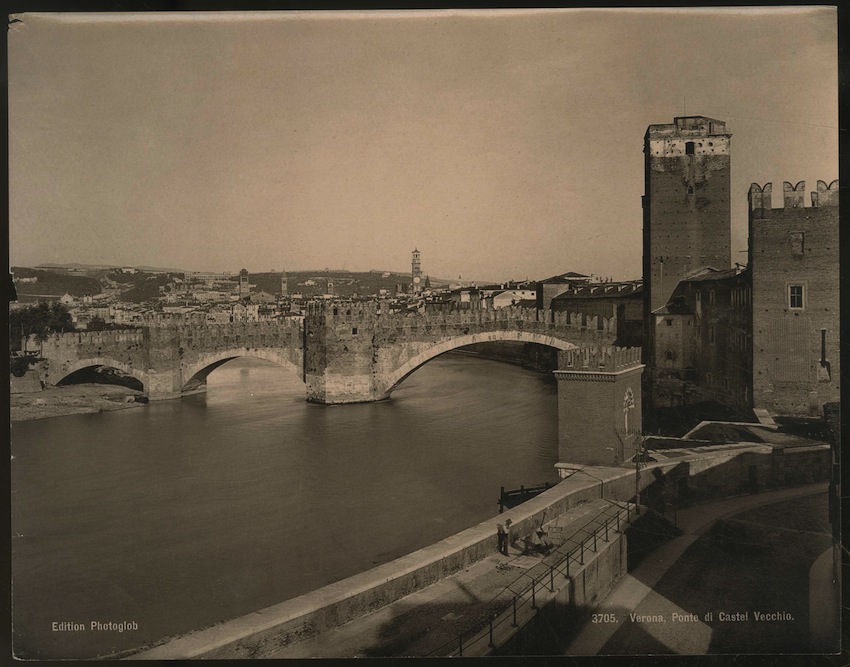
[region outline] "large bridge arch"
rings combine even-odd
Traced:
[[[228,361],[242,357],[252,357],[267,360],[285,368],[293,373],[303,382],[303,371],[278,350],[265,348],[231,348],[203,355],[198,359],[183,368],[182,375],[184,387],[194,384],[205,382],[207,376],[214,370]]]
[[[497,341],[508,341],[539,344],[561,350],[579,349],[575,344],[553,336],[539,333],[517,330],[501,330],[462,335],[438,342],[422,350],[389,375],[385,383],[384,396],[388,397],[393,390],[406,378],[427,362],[439,355],[457,348],[478,343]]]
[[[101,366],[114,368],[130,375],[142,383],[145,392],[147,392],[148,386],[148,376],[146,372],[139,370],[128,364],[108,357],[92,357],[71,362],[67,367],[63,367],[60,373],[60,377],[52,383],[57,386],[63,380],[73,373],[85,368]]]

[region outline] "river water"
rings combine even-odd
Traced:
[[[400,385],[388,402],[327,407],[305,403],[303,384],[289,371],[259,360],[236,359],[210,374],[207,393],[136,409],[14,423],[12,430],[13,634],[16,655],[28,658],[86,658],[139,647],[269,606],[393,559],[495,516],[500,485],[510,488],[557,481],[557,390],[551,378],[513,365],[452,353],[429,362]],[[130,624],[124,631],[91,629],[92,621]],[[85,630],[57,630],[52,624],[81,623]]]

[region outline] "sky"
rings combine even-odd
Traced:
[[[446,279],[534,279],[571,271],[623,280],[641,277],[643,138],[647,126],[688,114],[725,120],[732,135],[732,261],[746,262],[747,191],[751,182],[774,182],[774,206],[781,206],[782,181],[807,181],[807,190],[838,177],[837,25],[833,7],[721,9],[360,12],[110,14],[23,14],[9,30],[10,264],[29,266],[47,262],[157,266],[207,271],[337,269],[410,271],[411,250],[420,249],[423,273]]]

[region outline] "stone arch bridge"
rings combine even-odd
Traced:
[[[306,315],[277,322],[144,327],[135,330],[57,334],[40,343],[44,384],[55,385],[75,371],[92,366],[110,366],[138,378],[150,400],[177,398],[204,389],[208,374],[232,358],[247,356],[270,360],[290,370],[305,383],[307,401],[328,404],[370,402],[388,398],[395,387],[418,368],[440,354],[462,346],[489,341],[522,341],[558,349],[559,413],[562,462],[567,448],[583,462],[612,463],[611,454],[587,457],[588,441],[640,429],[640,349],[615,349],[617,319],[509,307],[495,310],[475,305],[469,308],[432,308],[420,313],[391,314],[385,302],[328,302],[309,305]],[[624,395],[631,394],[631,407],[624,407]],[[31,338],[26,349],[40,347]],[[629,452],[619,451],[620,461]]]

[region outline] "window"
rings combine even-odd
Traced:
[[[714,306],[716,297],[715,290],[710,290],[709,293],[709,305]]]
[[[667,326],[672,326],[673,322],[673,320],[671,319],[666,319],[665,321]]]
[[[352,330],[352,335],[357,335],[358,333],[358,329],[357,327],[353,327]]]
[[[790,309],[804,309],[804,285],[788,285],[788,305]]]
[[[666,350],[666,358],[668,361],[672,361],[674,356],[672,351],[668,350],[667,352]]]
[[[715,340],[715,328],[713,324],[708,326],[708,337],[709,343],[714,344]]]
[[[710,372],[705,374],[705,381],[707,386],[712,386],[712,375]]]
[[[686,154],[689,155],[694,155],[695,151],[695,143],[693,142],[686,142]]]

